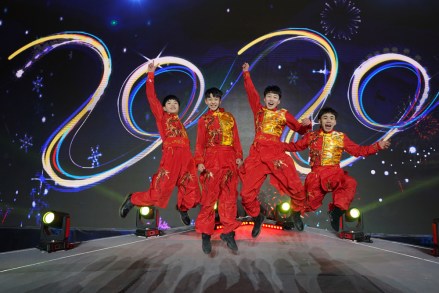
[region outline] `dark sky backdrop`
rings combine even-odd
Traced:
[[[125,129],[119,119],[117,100],[125,80],[140,64],[159,55],[184,58],[197,66],[203,74],[207,87],[216,86],[228,93],[222,105],[237,117],[243,149],[246,156],[254,135],[252,115],[246,100],[242,79],[238,79],[242,62],[251,62],[272,43],[268,40],[254,47],[242,56],[236,54],[242,47],[262,35],[287,28],[306,28],[325,35],[332,43],[338,55],[339,63],[337,79],[325,105],[335,107],[340,113],[337,129],[345,132],[359,144],[371,144],[379,137],[379,133],[368,129],[357,121],[350,109],[347,94],[350,78],[361,63],[376,55],[391,52],[405,55],[417,61],[426,69],[429,76],[430,101],[437,95],[439,87],[438,21],[439,5],[436,0],[402,1],[354,0],[301,1],[181,1],[111,0],[0,1],[0,53],[1,143],[0,226],[38,226],[39,213],[48,208],[71,212],[73,227],[132,228],[135,223],[133,212],[123,221],[118,216],[118,207],[126,193],[146,189],[149,185],[149,178],[157,169],[161,154],[159,147],[137,163],[92,187],[73,189],[53,184],[46,172],[42,173],[41,150],[46,141],[93,92],[101,79],[102,65],[96,54],[88,48],[72,44],[55,49],[31,66],[20,79],[15,73],[48,44],[43,44],[29,49],[10,61],[7,57],[21,47],[40,38],[67,31],[84,32],[99,38],[107,47],[111,55],[112,73],[105,93],[75,137],[69,135],[60,151],[60,165],[78,175],[89,175],[121,164],[152,143],[134,138]],[[392,149],[356,162],[345,168],[359,182],[354,205],[364,209],[366,228],[368,232],[399,234],[431,234],[431,220],[439,216],[438,175],[439,114],[437,109],[411,128],[392,137]],[[324,75],[311,72],[323,68],[328,59],[317,46],[304,42],[288,42],[262,58],[252,70],[253,81],[260,92],[269,84],[278,84],[283,90],[282,106],[296,115],[323,85]],[[364,94],[364,106],[371,117],[380,123],[395,122],[415,94],[417,81],[414,74],[405,69],[395,68],[377,75],[368,85]],[[179,95],[185,104],[191,89],[190,79],[184,74],[173,72],[156,81],[159,96],[171,93]],[[149,131],[156,131],[142,88],[136,96],[132,113],[140,127]],[[306,217],[305,224],[326,228],[328,195],[321,210]],[[175,207],[175,194],[166,209],[160,210],[162,218],[171,226],[180,226]],[[267,183],[262,190],[264,201],[271,203],[280,199]],[[91,169],[91,148],[99,147],[99,166]],[[196,125],[188,129],[193,148],[195,141]],[[325,31],[323,24],[336,24],[340,25],[333,31]],[[349,21],[356,17],[361,20],[356,27]],[[409,153],[410,146],[417,148],[415,153]],[[189,212],[195,218],[197,209]],[[197,111],[202,112],[205,108],[202,104]]]

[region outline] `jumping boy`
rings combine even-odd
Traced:
[[[238,248],[234,238],[235,234],[234,230],[242,224],[236,220],[237,214],[237,203],[238,169],[242,164],[242,150],[238,134],[238,128],[235,119],[231,113],[227,112],[220,108],[223,92],[217,88],[210,88],[205,93],[204,100],[209,109],[207,113],[200,117],[198,125],[197,139],[195,153],[195,160],[200,176],[200,181],[202,186],[201,209],[196,220],[195,228],[198,233],[202,233],[202,251],[208,255],[211,251],[211,245],[210,238],[214,231],[215,219],[215,214],[214,205],[218,200],[218,211],[221,222],[224,228],[220,238],[227,243],[227,247],[236,252]]]
[[[325,107],[319,113],[317,117],[320,124],[320,129],[315,131],[309,132],[296,142],[284,143],[285,150],[294,152],[303,150],[309,147],[309,151],[311,171],[307,176],[305,182],[305,186],[307,197],[307,206],[306,211],[314,211],[321,206],[325,195],[331,191],[333,200],[329,205],[329,214],[332,228],[337,232],[339,229],[339,219],[349,207],[354,198],[356,190],[357,183],[355,179],[349,176],[347,172],[340,168],[340,162],[343,151],[355,156],[366,156],[374,154],[383,149],[387,149],[390,145],[390,141],[381,140],[369,146],[360,146],[351,141],[346,134],[334,130],[338,114],[333,108]]]
[[[294,162],[290,156],[285,153],[281,140],[281,134],[286,126],[302,135],[311,128],[311,121],[307,118],[303,120],[301,124],[285,109],[279,109],[278,106],[282,97],[280,88],[277,86],[269,86],[264,89],[264,99],[265,107],[261,104],[260,97],[251,80],[249,70],[249,64],[245,62],[242,66],[243,70],[244,84],[250,106],[254,115],[255,131],[255,138],[250,148],[249,155],[245,160],[243,170],[241,174],[242,185],[241,194],[243,206],[248,215],[254,218],[254,226],[252,232],[253,239],[259,235],[265,217],[260,211],[260,203],[258,199],[259,191],[267,176],[270,175],[270,183],[279,190],[281,194],[286,194],[291,197],[293,213],[293,220],[298,231],[302,231],[304,228],[301,218],[301,214],[304,210],[304,203],[306,197],[302,183],[295,168]]]
[[[197,178],[195,163],[190,148],[190,143],[184,126],[178,116],[180,105],[180,101],[175,95],[169,95],[165,97],[162,103],[157,98],[154,85],[154,76],[157,66],[152,61],[148,66],[146,86],[146,94],[153,114],[155,118],[159,133],[163,141],[162,148],[162,156],[159,169],[153,176],[149,191],[136,192],[127,195],[119,210],[120,216],[124,219],[133,206],[154,206],[162,208],[166,207],[176,185],[178,188],[178,201],[177,206],[182,222],[186,225],[190,225],[191,221],[187,211],[198,204],[201,196]]]

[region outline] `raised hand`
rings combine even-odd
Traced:
[[[246,61],[242,66],[243,71],[249,71],[249,65]]]
[[[390,140],[382,140],[378,142],[379,145],[381,149],[387,149],[389,148],[391,144]]]
[[[159,64],[155,65],[154,63],[154,59],[152,62],[148,64],[148,72],[155,72],[156,68],[160,65]]]

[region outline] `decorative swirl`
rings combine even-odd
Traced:
[[[111,72],[111,59],[108,50],[103,42],[90,34],[79,32],[67,32],[41,38],[22,47],[9,56],[9,61],[31,47],[51,41],[58,43],[49,45],[41,53],[34,56],[32,60],[26,63],[24,69],[18,70],[17,74],[18,78],[36,61],[58,47],[69,44],[81,45],[91,49],[99,56],[103,65],[103,71],[101,80],[97,88],[91,96],[64,122],[55,131],[47,140],[42,149],[42,160],[43,168],[56,184],[65,188],[51,186],[61,191],[76,191],[87,188],[107,179],[131,166],[146,156],[161,144],[161,140],[156,133],[149,133],[139,128],[132,120],[130,105],[134,97],[132,86],[141,75],[145,74],[148,63],[143,64],[134,71],[127,80],[122,90],[121,109],[120,116],[124,126],[131,134],[142,139],[151,136],[155,138],[145,149],[130,159],[110,169],[90,175],[78,175],[72,174],[62,168],[59,155],[61,147],[66,137],[76,129],[76,134],[84,124],[101,97],[108,83]],[[162,64],[179,64],[190,69],[185,69],[189,74],[194,82],[191,96],[188,105],[182,112],[185,126],[193,124],[196,119],[197,108],[200,104],[204,87],[204,80],[200,71],[191,63],[181,58],[169,57],[163,57],[155,59]],[[200,84],[200,94],[192,111],[187,114],[194,98],[197,87],[194,74],[198,75]],[[169,71],[182,70],[181,67],[169,67],[165,69],[158,70],[156,74],[160,74]],[[141,85],[135,88],[134,93],[138,91]]]
[[[238,53],[239,56],[256,44],[267,39],[280,36],[296,36],[294,37],[289,37],[280,41],[271,47],[276,47],[285,42],[290,40],[299,41],[306,41],[317,45],[322,48],[328,57],[330,64],[330,71],[326,83],[306,105],[302,109],[298,114],[299,120],[305,118],[310,117],[316,110],[324,104],[330,93],[335,81],[338,71],[338,58],[335,49],[330,41],[326,37],[315,31],[308,29],[287,29],[267,34],[256,39],[241,49]],[[293,153],[292,156],[295,162],[296,167],[299,172],[306,174],[310,172],[310,168],[300,165],[299,162],[307,165],[307,162],[301,158],[298,153]],[[294,132],[289,129],[285,129],[281,139],[287,143],[293,139]]]

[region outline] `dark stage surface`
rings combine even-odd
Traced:
[[[200,236],[190,229],[177,228],[158,238],[141,238],[131,235],[106,238],[84,242],[71,250],[48,253],[30,249],[0,254],[0,283],[2,292],[436,292],[439,285],[439,259],[430,254],[430,249],[373,238],[373,243],[358,243],[337,238],[332,232],[307,227],[305,232],[283,231],[264,228],[260,236],[255,240],[250,237],[251,226],[242,226],[237,231],[238,254],[232,253],[216,234],[212,237],[213,251],[211,255],[203,255]]]

